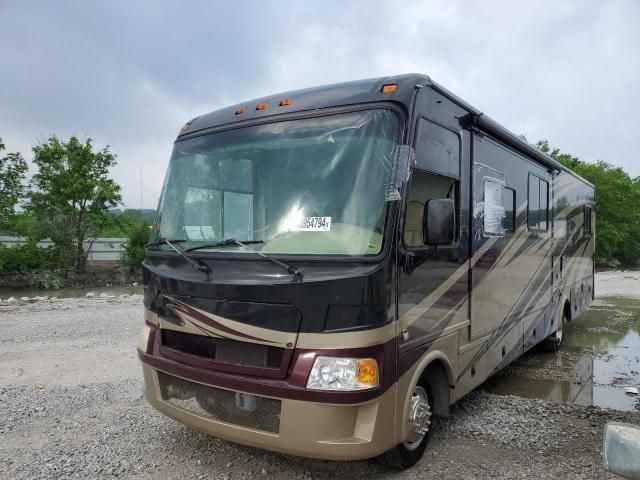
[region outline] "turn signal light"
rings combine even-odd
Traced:
[[[397,84],[386,84],[382,86],[381,91],[383,93],[389,93],[393,92],[397,90]]]
[[[378,385],[378,367],[377,362],[373,359],[368,358],[364,359],[358,359],[358,372],[357,379],[358,383],[365,385],[371,385],[373,386]]]
[[[265,102],[261,103],[259,103],[256,108],[256,110],[263,110],[267,108],[268,104]]]

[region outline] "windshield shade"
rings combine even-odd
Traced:
[[[182,246],[186,248],[230,238],[258,242],[254,247],[266,253],[302,254],[374,255],[380,252],[386,212],[385,194],[389,183],[399,128],[399,118],[390,110],[376,109],[306,119],[278,122],[235,129],[179,141],[175,145],[160,199],[158,216],[151,238],[184,239]],[[203,250],[233,252],[246,251],[238,245],[224,245]]]

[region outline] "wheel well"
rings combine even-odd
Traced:
[[[433,407],[435,415],[445,416],[449,416],[449,386],[448,377],[444,366],[440,360],[434,360],[427,366],[421,376],[421,382],[427,383],[432,394],[434,403]]]
[[[572,317],[571,305],[569,300],[566,300],[564,304],[563,313],[564,313],[564,317],[569,321],[571,321]]]

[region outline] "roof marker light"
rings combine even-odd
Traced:
[[[181,131],[182,132],[186,131],[190,125],[190,122],[187,122],[182,126]]]
[[[235,114],[238,115],[242,114],[246,112],[246,109],[243,105],[236,110]]]
[[[293,102],[294,101],[290,98],[286,98],[281,100],[279,106],[288,106],[292,104]]]
[[[262,102],[257,105],[256,110],[263,110],[267,108],[268,104],[266,102]]]
[[[383,93],[389,93],[393,92],[397,90],[397,84],[386,84],[382,86],[381,91]]]

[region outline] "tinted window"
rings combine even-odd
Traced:
[[[585,205],[584,214],[585,215],[584,222],[584,233],[587,234],[591,234],[592,232],[592,208],[589,206]]]
[[[537,229],[538,227],[539,210],[540,206],[539,201],[539,178],[531,175],[529,175],[528,194],[528,225],[530,229]]]
[[[548,213],[548,207],[549,189],[548,182],[540,179],[540,198],[539,221],[539,229],[547,231]]]
[[[416,155],[416,164],[419,169],[458,179],[461,171],[459,162],[460,154],[460,149],[459,138],[456,134],[425,119],[420,119],[417,126],[415,143]]]
[[[530,230],[539,230],[546,231],[548,228],[548,211],[549,185],[547,181],[543,180],[536,176],[530,174],[528,184],[528,226]]]
[[[502,191],[504,211],[503,224],[503,228],[505,232],[513,232],[515,229],[515,190],[508,187],[504,187]]]

